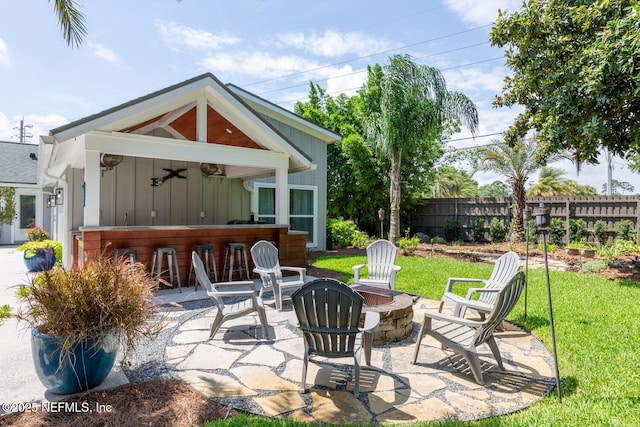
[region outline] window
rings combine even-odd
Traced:
[[[289,185],[289,218],[291,230],[307,232],[307,247],[317,247],[317,187],[311,186]],[[255,183],[257,202],[257,220],[263,221],[268,224],[275,224],[275,184],[259,183]]]
[[[27,229],[35,226],[36,202],[36,195],[20,195],[20,229]]]

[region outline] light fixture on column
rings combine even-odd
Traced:
[[[56,188],[55,190],[55,194],[54,198],[56,206],[57,205],[63,205],[64,201],[63,196],[64,195],[63,188]]]

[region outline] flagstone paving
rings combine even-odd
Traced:
[[[176,325],[166,347],[165,361],[178,376],[209,397],[240,410],[260,415],[307,422],[322,422],[337,425],[349,424],[372,425],[400,424],[456,418],[462,420],[478,419],[506,414],[525,408],[552,390],[554,383],[551,354],[537,338],[510,324],[505,323],[505,330],[496,334],[506,371],[500,371],[486,345],[479,348],[486,386],[477,384],[463,358],[451,352],[443,351],[435,340],[425,336],[416,366],[412,362],[416,335],[425,310],[438,306],[436,301],[419,299],[414,306],[414,332],[401,342],[373,347],[371,367],[364,365],[361,371],[360,398],[353,396],[352,358],[339,359],[313,358],[309,365],[307,377],[308,393],[301,393],[300,384],[302,369],[303,339],[288,321],[292,313],[291,304],[285,304],[283,312],[276,311],[271,301],[266,301],[270,340],[264,340],[257,316],[248,316],[226,322],[212,341],[208,339],[216,308],[199,310]]]

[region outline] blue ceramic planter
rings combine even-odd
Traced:
[[[94,341],[89,341],[83,345],[77,345],[71,350],[71,354],[61,354],[58,336],[42,334],[34,328],[32,332],[31,340],[34,365],[38,376],[43,385],[51,392],[58,394],[70,394],[85,391],[97,386],[103,382],[113,367],[118,347],[117,330],[112,330],[97,346]]]
[[[33,272],[50,270],[55,264],[55,254],[53,250],[37,250],[35,256],[27,258],[26,254],[26,250],[23,258],[26,266],[29,272]]]

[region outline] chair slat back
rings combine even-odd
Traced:
[[[224,303],[222,299],[218,296],[215,288],[211,282],[207,274],[204,266],[200,257],[194,250],[192,253],[192,261],[196,275],[196,279],[205,290],[214,303],[221,311],[224,307]]]
[[[489,314],[484,322],[483,326],[477,329],[474,342],[476,346],[482,344],[491,336],[498,325],[502,322],[515,306],[521,294],[524,287],[524,272],[520,271],[515,274],[507,284],[497,295],[496,302],[493,309]]]
[[[384,239],[381,239],[374,242],[367,247],[367,258],[368,278],[376,280],[389,280],[394,265],[397,252],[397,247],[389,241]]]
[[[335,357],[353,355],[356,336],[359,332],[358,327],[363,304],[363,298],[342,282],[332,279],[316,279],[306,284],[292,294],[294,308],[305,342],[308,346],[310,354],[317,354]]]
[[[256,267],[267,270],[270,270],[274,272],[277,280],[282,280],[282,273],[279,261],[278,249],[268,241],[262,240],[252,246],[251,253],[253,261]]]
[[[520,263],[519,256],[514,252],[510,251],[499,257],[494,266],[494,268],[490,277],[486,282],[485,288],[490,289],[500,289],[517,273],[520,267]],[[494,305],[497,298],[498,294],[494,293],[481,293],[479,301],[489,304]]]

